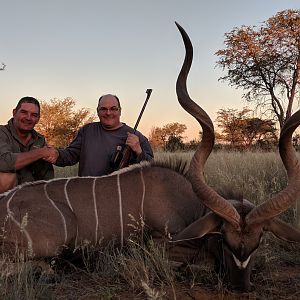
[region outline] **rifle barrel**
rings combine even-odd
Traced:
[[[133,133],[135,133],[138,126],[141,118],[142,116],[148,101],[152,92],[152,89],[148,89],[146,90],[147,96],[143,106],[138,118],[133,130],[134,130]]]

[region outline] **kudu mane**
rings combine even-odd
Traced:
[[[132,172],[133,170],[137,170],[142,168],[147,169],[154,167],[171,170],[185,177],[186,177],[188,169],[188,165],[189,165],[188,161],[176,156],[177,157],[168,157],[167,159],[159,161],[155,160],[151,161],[152,162],[145,161],[132,165],[116,171],[110,174],[101,176],[100,177],[96,176],[86,176],[80,177],[78,176],[68,177],[68,179],[85,178],[102,178],[114,176],[118,174],[123,174]],[[4,198],[13,193],[25,187],[42,185],[46,183],[64,180],[67,179],[63,177],[59,177],[45,181],[46,180],[41,180],[30,182],[26,182],[19,185],[1,194],[0,195],[0,199]]]

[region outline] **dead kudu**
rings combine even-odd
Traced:
[[[211,245],[218,261],[222,262],[233,287],[243,290],[250,290],[250,275],[254,254],[259,245],[264,231],[270,231],[280,238],[289,241],[300,242],[300,232],[275,217],[293,205],[300,191],[300,168],[291,142],[292,134],[300,123],[300,111],[293,115],[286,123],[282,130],[279,144],[280,154],[288,174],[288,185],[282,192],[256,207],[248,201],[226,200],[207,185],[204,180],[203,173],[204,165],[212,150],[214,143],[214,128],[210,118],[188,95],[186,83],[192,60],[192,45],[185,31],[177,24],[182,35],[186,50],[186,56],[177,81],[176,90],[180,104],[190,114],[197,119],[203,130],[203,138],[193,157],[186,176],[169,168],[152,164],[144,164],[133,166],[104,177],[68,178],[36,182],[22,185],[0,196],[0,222],[3,229],[2,235],[3,251],[18,249],[29,257],[54,257],[67,247],[73,249],[87,241],[96,244],[116,239],[123,244],[134,229],[131,225],[134,219],[144,224],[143,229],[158,239],[172,238],[171,249],[180,245],[190,249],[200,245],[207,235],[217,234],[217,245]]]

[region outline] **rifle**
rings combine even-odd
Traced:
[[[114,165],[116,170],[121,169],[128,166],[132,150],[131,149],[128,145],[125,145],[124,148],[122,146],[118,146],[117,149],[117,151],[113,161],[113,165]],[[147,89],[146,92],[147,96],[141,111],[135,125],[133,129],[133,133],[135,134],[137,128],[146,106],[152,92],[152,89]]]

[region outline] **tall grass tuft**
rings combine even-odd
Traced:
[[[40,299],[51,299],[51,293],[48,285],[45,285],[44,278],[41,274],[41,269],[30,261],[26,262],[22,260],[12,260],[7,257],[3,257],[0,261],[0,299],[10,300],[23,299],[29,300]]]
[[[153,240],[149,240],[147,244],[141,244],[131,240],[129,242],[129,246],[126,251],[119,252],[115,266],[116,270],[131,288],[136,291],[142,291],[147,295],[147,299],[161,299],[165,293],[164,292],[165,287],[169,286],[173,287],[175,277],[175,273],[170,264],[168,258],[164,245],[153,244]]]

